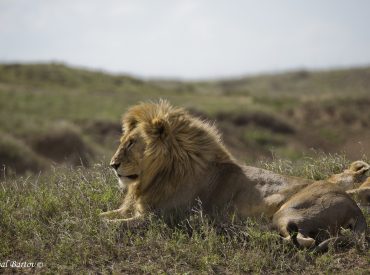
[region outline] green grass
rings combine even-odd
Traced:
[[[367,273],[369,265],[370,251],[353,247],[321,254],[316,254],[307,250],[299,250],[291,245],[282,243],[277,234],[271,231],[266,220],[249,220],[219,223],[208,217],[199,209],[176,224],[167,224],[158,217],[152,217],[147,227],[134,230],[125,230],[118,225],[106,224],[97,216],[100,212],[116,208],[120,203],[122,195],[118,190],[116,179],[105,164],[98,164],[90,168],[66,168],[58,167],[39,176],[10,178],[2,177],[0,184],[0,262],[10,259],[18,261],[43,262],[43,269],[23,269],[23,272],[32,271],[51,273],[85,273],[89,272],[118,273],[260,273],[270,274],[275,273]],[[344,156],[319,154],[312,158],[304,158],[299,162],[277,159],[271,162],[260,163],[260,166],[282,173],[317,179],[321,179],[346,167],[349,162]],[[370,214],[366,218],[370,223]]]
[[[0,65],[0,131],[15,139],[29,148],[28,152],[42,158],[51,158],[37,151],[32,140],[42,133],[49,132],[62,123],[73,125],[81,140],[97,156],[109,157],[113,152],[119,133],[121,117],[128,107],[143,101],[156,101],[162,98],[169,100],[173,105],[182,106],[201,113],[219,126],[228,147],[242,160],[257,161],[263,158],[271,158],[271,150],[281,156],[298,159],[302,153],[309,154],[311,147],[329,153],[346,151],[353,159],[361,157],[359,150],[350,150],[351,147],[361,143],[363,153],[370,149],[369,97],[370,85],[370,68],[361,68],[316,72],[299,71],[272,75],[254,76],[227,80],[194,82],[141,80],[130,76],[111,74],[79,68],[73,68],[60,64],[50,64],[18,64]],[[98,123],[111,127],[109,134],[90,127]],[[232,120],[239,117],[250,121],[241,125]],[[291,128],[291,132],[281,132],[279,128],[284,125]],[[7,163],[10,169],[15,169],[11,163]]]
[[[264,147],[265,146],[274,146],[281,145],[285,143],[285,139],[283,135],[274,133],[268,130],[264,129],[249,129],[245,131],[245,138],[246,142],[250,144],[251,146],[255,146],[255,145]]]
[[[270,231],[267,220],[248,220],[225,223],[217,222],[198,210],[177,224],[167,224],[158,217],[153,217],[147,227],[130,231],[103,222],[98,216],[100,212],[116,208],[120,203],[122,196],[117,187],[116,180],[106,166],[117,144],[120,133],[120,118],[128,107],[141,101],[167,99],[174,105],[185,107],[218,124],[228,149],[240,159],[280,173],[314,179],[322,179],[345,168],[353,160],[360,158],[368,161],[370,130],[369,115],[370,68],[359,68],[321,72],[296,72],[248,77],[230,80],[193,82],[169,81],[147,81],[124,75],[115,75],[57,64],[0,65],[0,265],[6,260],[44,263],[43,269],[22,269],[26,273],[32,271],[50,273],[225,273],[367,273],[370,262],[369,251],[353,247],[320,255],[282,243],[276,233]],[[90,166],[84,168],[78,166],[85,157]],[[104,164],[94,164],[96,159],[105,158]],[[350,153],[351,160],[338,152]],[[0,272],[12,272],[0,268]]]

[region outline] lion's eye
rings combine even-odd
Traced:
[[[132,139],[130,140],[129,141],[126,147],[127,150],[131,149],[132,147],[135,143],[136,142]]]

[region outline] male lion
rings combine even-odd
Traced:
[[[114,169],[122,187],[127,187],[127,192],[123,203],[119,209],[102,213],[102,217],[131,226],[136,226],[144,222],[148,214],[152,212],[168,213],[174,210],[189,209],[199,198],[205,211],[211,212],[223,209],[227,205],[231,214],[235,214],[241,218],[264,215],[270,217],[297,192],[301,193],[301,197],[313,204],[317,203],[317,196],[327,203],[323,205],[323,210],[313,214],[321,229],[329,228],[335,223],[337,227],[344,227],[357,222],[364,223],[364,217],[355,204],[352,208],[353,201],[342,191],[318,187],[315,197],[309,192],[299,192],[314,181],[295,177],[284,176],[262,169],[238,164],[222,144],[219,133],[214,126],[197,118],[193,117],[183,109],[170,106],[165,100],[158,103],[143,103],[129,109],[123,119],[123,126],[124,132],[121,138],[121,142],[111,161],[111,165]],[[337,211],[342,212],[341,219],[327,219],[325,209],[327,204],[336,207]],[[297,230],[303,232],[317,229],[315,223],[297,223]],[[342,196],[340,200],[335,199],[337,195]]]

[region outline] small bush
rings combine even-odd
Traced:
[[[47,158],[59,163],[65,162],[74,165],[88,165],[90,160],[93,158],[95,153],[93,147],[84,138],[79,128],[71,123],[64,121],[60,121],[46,128],[41,131],[32,133],[28,139],[35,152]]]
[[[27,171],[37,172],[46,168],[47,166],[47,161],[35,153],[34,151],[21,141],[9,135],[0,132],[0,162],[1,168],[4,172],[8,174],[15,173],[23,173]]]

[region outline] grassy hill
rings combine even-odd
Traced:
[[[199,209],[186,219],[176,224],[168,224],[155,216],[144,229],[124,230],[118,226],[107,225],[97,216],[100,212],[116,208],[120,203],[122,195],[118,190],[116,180],[107,165],[120,137],[120,118],[128,107],[138,102],[166,98],[173,104],[185,107],[195,115],[216,122],[228,147],[239,159],[280,173],[314,179],[323,179],[334,173],[341,171],[353,160],[360,158],[369,161],[370,139],[370,68],[365,68],[320,72],[299,71],[274,75],[265,75],[218,81],[184,82],[169,80],[142,80],[132,77],[68,67],[62,64],[0,65],[0,162],[2,169],[0,176],[0,264],[7,260],[39,263],[39,267],[4,269],[0,268],[0,272],[89,273],[262,273],[267,274],[284,273],[320,274],[325,273],[353,273],[364,274],[368,272],[370,255],[368,247],[354,246],[331,249],[326,254],[318,254],[308,250],[299,250],[292,245],[282,243],[276,233],[272,233],[265,219],[238,221],[221,224],[210,219]],[[369,224],[370,214],[365,212]]]
[[[196,115],[215,121],[223,134],[225,142],[232,152],[240,159],[249,162],[255,162],[275,155],[291,159],[298,159],[314,150],[321,150],[328,153],[343,152],[351,159],[360,158],[370,150],[370,68],[359,68],[343,70],[315,72],[301,71],[270,75],[264,75],[217,81],[188,82],[157,80],[142,80],[132,77],[69,67],[62,64],[9,64],[0,66],[0,159],[9,171],[14,170],[23,172],[28,169],[34,171],[44,169],[47,162],[74,164],[88,164],[94,156],[98,158],[102,156],[109,158],[116,144],[120,131],[119,123],[121,116],[129,106],[144,101],[166,98],[173,104],[186,107]],[[23,158],[17,157],[17,151],[24,152]],[[9,139],[14,143],[8,147]],[[21,166],[14,162],[25,162]],[[31,162],[36,164],[31,166],[25,164]]]

